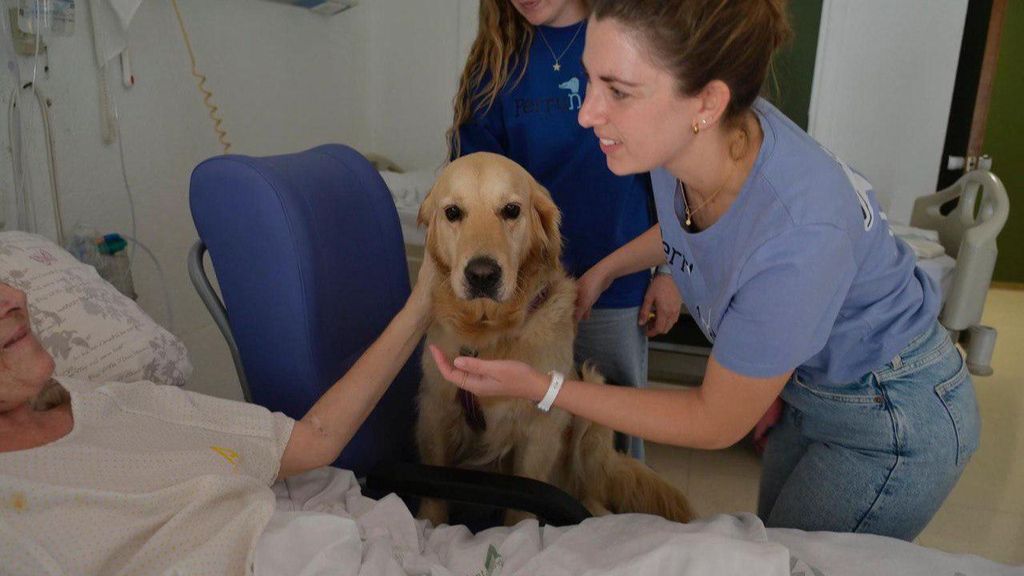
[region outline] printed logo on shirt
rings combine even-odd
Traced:
[[[238,453],[231,449],[218,446],[210,446],[211,450],[212,450],[231,464],[233,473],[238,471],[238,461],[240,457]]]
[[[875,222],[875,218],[868,194],[873,188],[869,181],[849,167],[846,163],[841,160],[826,147],[820,146],[842,169],[855,192],[860,206],[864,223],[864,230],[867,231],[871,230]]]
[[[563,96],[556,96],[545,98],[518,98],[514,99],[516,118],[527,115],[540,114],[549,114],[553,112],[569,112],[577,110],[582,106],[582,100],[579,93],[580,83],[578,78],[574,77],[558,85],[559,89],[568,90],[567,94]]]
[[[700,305],[695,306],[695,313],[700,322],[709,341],[713,344],[717,338],[717,334],[711,325],[711,314],[709,310],[705,316]]]
[[[582,102],[579,94],[580,82],[577,77],[574,77],[569,80],[558,85],[560,89],[564,89],[569,91],[568,97],[569,99],[569,110],[580,110]]]
[[[682,252],[663,241],[663,248],[666,258],[666,263],[671,267],[678,267],[678,269],[685,272],[689,275],[692,274],[693,265],[685,256]]]
[[[663,241],[663,247],[665,254],[667,264],[671,267],[676,268],[684,272],[689,276],[693,275],[694,264],[688,260],[686,256],[682,252]],[[717,334],[711,323],[712,315],[710,310],[705,310],[699,305],[694,305],[691,311],[693,316],[698,322],[708,340],[712,343],[716,340]],[[691,278],[690,282],[694,282]]]

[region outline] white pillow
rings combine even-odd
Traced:
[[[0,232],[0,280],[26,292],[33,330],[42,344],[54,357],[57,375],[98,382],[129,382],[147,380],[160,384],[183,386],[191,375],[192,369],[185,346],[172,334],[154,322],[135,302],[123,295],[98,275],[93,267],[83,264],[47,238],[19,231]]]

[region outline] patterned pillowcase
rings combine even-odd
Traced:
[[[44,237],[17,231],[0,232],[0,280],[22,290],[27,294],[29,311],[34,331],[42,344],[54,357],[57,375],[97,382],[129,382],[147,380],[160,384],[183,386],[191,375],[192,368],[186,349],[180,340],[152,320],[135,302],[123,295],[98,275],[93,267],[84,264]]]

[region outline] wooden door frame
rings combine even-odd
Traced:
[[[1002,34],[1003,25],[1008,0],[993,0],[986,37],[986,42],[975,104],[967,150],[968,156],[976,157],[981,156],[987,122],[992,91],[998,63],[1000,41]]]
[[[953,184],[969,167],[953,170],[947,169],[947,162],[950,156],[961,156],[967,158],[978,158],[982,153],[993,84],[997,68],[1000,42],[1008,0],[969,0],[968,11],[964,29],[946,135],[940,166],[937,189],[943,189]]]

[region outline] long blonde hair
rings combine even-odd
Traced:
[[[478,33],[473,43],[453,101],[454,115],[453,123],[446,134],[450,158],[459,156],[461,151],[459,130],[475,113],[488,111],[502,90],[510,83],[512,88],[520,81],[526,70],[528,63],[529,49],[533,42],[534,28],[515,8],[510,0],[480,0]],[[518,66],[519,74],[513,79],[509,77]],[[583,6],[587,8],[588,2],[583,0]]]

